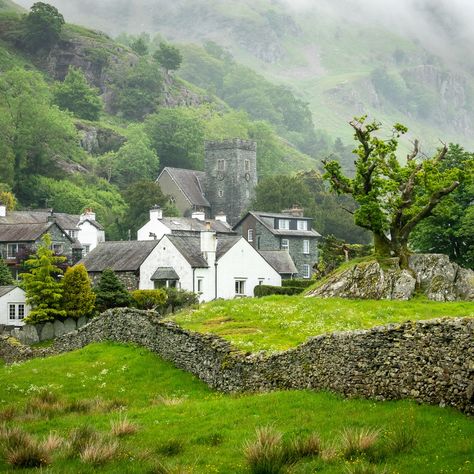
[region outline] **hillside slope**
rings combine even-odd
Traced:
[[[426,150],[438,145],[438,139],[459,142],[466,147],[474,145],[474,84],[470,59],[461,61],[452,54],[442,58],[440,49],[431,48],[430,41],[423,42],[413,36],[390,32],[372,16],[373,24],[359,23],[357,15],[341,17],[332,10],[328,10],[325,2],[314,3],[312,8],[301,11],[289,7],[290,2],[265,0],[249,1],[180,0],[170,3],[163,0],[135,0],[131,3],[108,0],[102,2],[50,0],[59,7],[69,19],[116,34],[122,31],[137,33],[144,31],[161,34],[170,40],[184,43],[214,41],[228,48],[236,59],[245,63],[275,82],[290,85],[311,107],[316,127],[325,130],[334,138],[340,136],[349,139],[351,130],[345,125],[352,116],[367,113],[385,122],[404,122],[412,132],[409,139],[416,135],[422,139]],[[433,30],[438,29],[439,37],[446,33],[439,25],[443,18],[442,14],[426,7],[420,14],[420,22],[433,21]],[[454,48],[462,44],[468,49],[469,44],[461,37],[449,47]],[[30,0],[21,0],[23,5],[31,4]],[[450,14],[444,21],[449,24]]]

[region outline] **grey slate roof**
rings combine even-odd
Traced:
[[[152,276],[151,279],[152,281],[157,280],[179,280],[179,277],[174,268],[170,267],[159,267]]]
[[[219,233],[225,233],[236,234],[229,225],[223,222],[215,220],[211,220],[201,221],[195,218],[175,217],[164,217],[160,221],[174,232],[185,231],[202,231],[206,230],[206,222],[210,222],[211,230]]]
[[[52,222],[44,222],[46,223],[10,224],[0,225],[0,242],[33,242],[37,240],[50,229],[51,226],[56,225]]]
[[[1,297],[9,293],[16,288],[17,288],[17,286],[11,285],[7,286],[0,286],[0,297]]]
[[[9,211],[5,217],[0,217],[0,224],[22,224],[43,223],[48,221],[48,218],[51,214],[51,209],[38,209],[40,210],[28,211]],[[53,213],[59,226],[66,230],[72,230],[76,229],[80,220],[80,215],[75,215],[63,213]],[[100,230],[104,229],[96,220],[87,219],[89,222]]]
[[[315,237],[322,237],[319,233],[313,229],[304,231],[305,230],[277,229],[274,228],[274,220],[275,218],[303,220],[310,221],[312,218],[296,217],[285,214],[269,213],[257,211],[249,211],[233,228],[235,229],[248,215],[252,215],[274,235],[291,236],[314,238]]]
[[[206,176],[204,172],[200,171],[183,169],[179,168],[165,167],[161,173],[167,172],[179,188],[185,195],[192,205],[199,206],[210,207],[209,201],[205,198],[204,193],[205,182]]]
[[[216,258],[219,259],[233,247],[239,240],[243,238],[242,236],[227,235],[223,235],[218,237],[217,242],[217,247]]]
[[[298,271],[290,255],[286,250],[282,250],[268,251],[259,250],[259,252],[266,261],[280,274],[297,274]]]
[[[203,258],[200,245],[200,236],[190,235],[175,235],[171,234],[166,236],[183,256],[193,268],[206,268],[209,266],[204,258]]]
[[[86,268],[89,272],[101,272],[107,268],[117,272],[132,271],[130,272],[138,271],[141,265],[159,242],[154,240],[152,241],[133,241],[101,242],[96,248],[85,256],[80,262],[84,264]]]

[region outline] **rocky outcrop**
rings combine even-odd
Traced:
[[[125,142],[126,138],[111,129],[88,124],[81,122],[76,122],[75,126],[79,133],[81,147],[90,154],[97,155],[105,154],[105,153],[117,151]]]
[[[461,300],[474,301],[474,272],[449,261],[447,256],[440,254],[417,254],[410,257],[408,270],[399,268],[397,259],[382,264],[374,260],[356,264],[345,270],[335,272],[318,287],[308,292],[307,296],[371,299],[388,299],[407,300],[413,297],[418,292],[424,293],[429,299],[437,301],[450,301]]]

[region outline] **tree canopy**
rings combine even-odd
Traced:
[[[73,267],[69,267],[64,274],[63,285],[63,298],[62,305],[68,317],[78,319],[83,316],[91,316],[93,312],[96,296],[92,289],[90,280],[86,269],[83,264],[78,264]]]
[[[167,71],[173,71],[179,69],[183,58],[179,49],[172,45],[164,42],[160,42],[159,47],[155,52],[153,56],[158,63]]]
[[[350,122],[358,145],[354,152],[356,156],[356,172],[353,179],[344,175],[338,162],[325,160],[324,165],[326,171],[325,175],[336,192],[351,195],[359,206],[354,213],[355,224],[373,232],[375,250],[378,255],[386,257],[391,256],[400,257],[401,265],[406,266],[408,255],[408,241],[411,233],[418,223],[429,216],[442,200],[459,186],[462,172],[457,168],[443,169],[441,165],[447,155],[447,147],[443,146],[433,158],[420,159],[419,144],[415,140],[412,152],[408,156],[404,165],[397,158],[396,153],[400,136],[407,132],[407,128],[400,124],[395,124],[388,139],[381,138],[376,134],[381,128],[381,124],[377,122],[366,123],[366,115]]]

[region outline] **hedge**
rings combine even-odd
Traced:
[[[287,286],[285,287],[265,285],[257,285],[254,289],[254,297],[261,297],[271,295],[293,295],[301,293],[302,289],[298,287],[291,287]]]
[[[313,284],[315,280],[309,279],[285,279],[287,280],[282,280],[282,286],[285,287],[291,287],[300,288],[302,289],[307,288]]]

